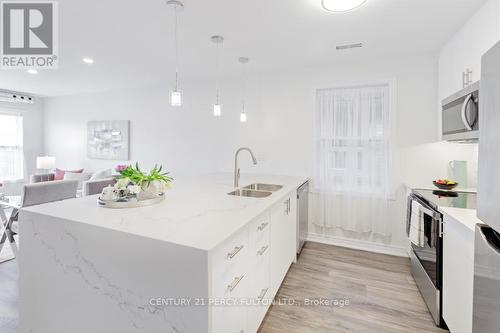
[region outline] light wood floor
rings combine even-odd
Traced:
[[[409,259],[308,242],[305,246],[297,263],[291,267],[277,297],[283,299],[295,299],[295,305],[272,305],[258,333],[316,333],[361,332],[372,333],[381,332],[408,333],[429,332],[447,332],[436,327],[416,286],[411,274]],[[313,306],[297,305],[305,299],[326,299],[349,300],[349,305],[343,307]]]
[[[436,328],[418,291],[410,272],[409,259],[377,254],[308,242],[305,247],[297,263],[292,266],[278,294],[279,299],[290,298],[296,300],[296,305],[274,305],[268,313],[258,333],[330,333],[345,332],[368,333],[391,332],[403,333],[436,332],[446,332]],[[18,275],[17,262],[12,261],[0,264],[0,333],[15,333],[17,329],[17,281]],[[305,306],[298,305],[304,298],[315,299],[330,299],[349,300],[349,305],[343,307]]]
[[[18,269],[17,264],[14,260],[0,263],[0,333],[17,333],[18,311]]]

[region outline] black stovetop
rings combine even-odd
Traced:
[[[477,193],[454,191],[433,190],[425,189],[413,189],[413,193],[420,197],[426,201],[430,204],[436,209],[439,207],[451,207],[471,209],[476,209]]]

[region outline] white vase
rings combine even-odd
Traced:
[[[158,181],[154,181],[148,186],[143,188],[142,191],[137,194],[137,199],[140,200],[145,200],[157,198],[160,194],[161,193],[165,191],[165,187],[163,182]]]

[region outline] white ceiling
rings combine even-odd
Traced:
[[[250,56],[249,70],[259,72],[346,61],[436,52],[466,21],[470,14],[475,12],[486,0],[369,0],[365,6],[349,13],[330,13],[323,10],[318,0],[184,0],[185,8],[179,15],[180,61],[181,80],[214,76],[214,46],[209,39],[210,35],[219,34],[225,36],[221,64],[224,75],[232,75],[241,71],[236,59],[240,56]],[[105,90],[128,86],[172,82],[174,66],[172,40],[173,14],[163,0],[59,0],[60,60],[59,69],[42,71],[37,75],[30,75],[24,71],[0,70],[0,88],[44,95],[62,95]],[[335,45],[361,42],[365,45],[361,50],[337,51]],[[90,66],[81,62],[83,56],[95,58],[95,64]]]

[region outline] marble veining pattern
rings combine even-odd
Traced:
[[[58,237],[65,252],[60,252],[44,239],[44,235],[38,226],[36,222],[30,220],[34,238],[45,250],[50,259],[60,267],[64,274],[75,274],[87,287],[113,301],[123,311],[133,327],[139,332],[151,332],[148,328],[152,321],[162,321],[161,326],[170,327],[171,331],[176,333],[187,332],[179,323],[173,324],[169,318],[169,315],[164,307],[154,306],[144,301],[149,298],[139,295],[128,289],[124,289],[111,281],[89,260],[81,254],[78,239],[70,232],[65,228]],[[29,332],[37,333],[32,328]]]

